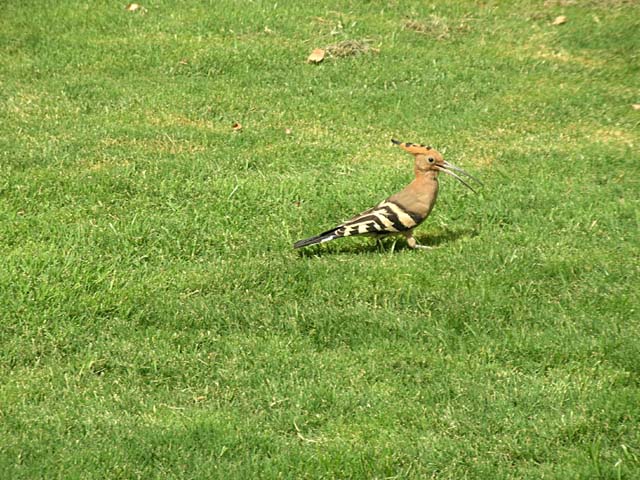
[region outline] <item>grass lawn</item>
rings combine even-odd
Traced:
[[[245,479],[259,478],[640,479],[640,109],[640,1],[260,1],[149,1],[133,12],[118,2],[33,2],[3,2],[0,21],[0,478]],[[298,251],[291,243],[325,230],[402,188],[412,177],[412,158],[390,143],[390,138],[433,145],[450,161],[484,180],[485,186],[477,196],[444,175],[435,211],[416,233],[419,242],[436,248],[412,252],[402,240],[345,239]],[[317,46],[331,53],[318,65],[304,62]]]

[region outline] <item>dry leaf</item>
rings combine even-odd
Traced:
[[[315,48],[311,53],[307,59],[308,64],[309,63],[319,63],[323,61],[325,56],[325,52],[324,50],[320,48]]]
[[[290,128],[285,128],[285,133],[286,135],[290,135],[292,133],[292,129]]]
[[[567,17],[563,15],[556,17],[552,23],[552,25],[561,25],[567,22]]]
[[[240,123],[236,122],[234,122],[232,126],[233,131],[234,131],[238,132],[242,130],[242,125]]]
[[[126,10],[132,12],[134,12],[139,10],[142,8],[141,5],[140,5],[136,3],[131,3],[126,6]]]
[[[640,104],[632,104],[632,108],[635,110],[640,110]]]

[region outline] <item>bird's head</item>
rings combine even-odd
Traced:
[[[472,191],[476,192],[472,187],[455,172],[462,174],[481,185],[483,184],[474,177],[462,169],[445,161],[442,155],[436,150],[429,146],[405,142],[401,142],[391,138],[392,143],[398,145],[406,151],[414,155],[415,159],[415,168],[418,173],[437,172],[443,172],[454,177]]]

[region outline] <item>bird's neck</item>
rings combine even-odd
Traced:
[[[416,171],[416,176],[409,186],[409,190],[413,192],[416,205],[419,205],[418,210],[426,216],[432,209],[437,197],[439,185],[438,184],[438,172],[436,171],[420,172]]]
[[[430,170],[426,172],[415,169],[415,177],[414,182],[419,184],[425,187],[435,184],[437,188],[438,180],[438,171]]]
[[[394,203],[410,214],[420,223],[428,216],[436,201],[438,190],[437,176],[429,172],[416,172],[416,176],[413,181],[402,190],[388,198],[387,201]]]

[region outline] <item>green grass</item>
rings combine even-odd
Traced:
[[[640,5],[637,1],[383,2],[148,1],[143,12],[127,12],[119,2],[43,2],[5,2],[0,22],[0,478],[251,478],[634,479],[640,477],[640,154],[640,113],[630,106],[640,102]],[[291,250],[292,241],[321,232],[400,189],[412,176],[412,159],[388,142],[391,137],[434,145],[451,161],[483,179],[486,187],[476,196],[444,177],[436,210],[416,234],[421,243],[438,247],[429,251],[409,251],[401,240],[378,246],[370,239],[348,239],[300,251]],[[320,66],[304,63],[311,50],[347,40],[364,42],[370,49],[360,55],[327,58]],[[550,25],[557,15],[567,15],[566,25]]]

